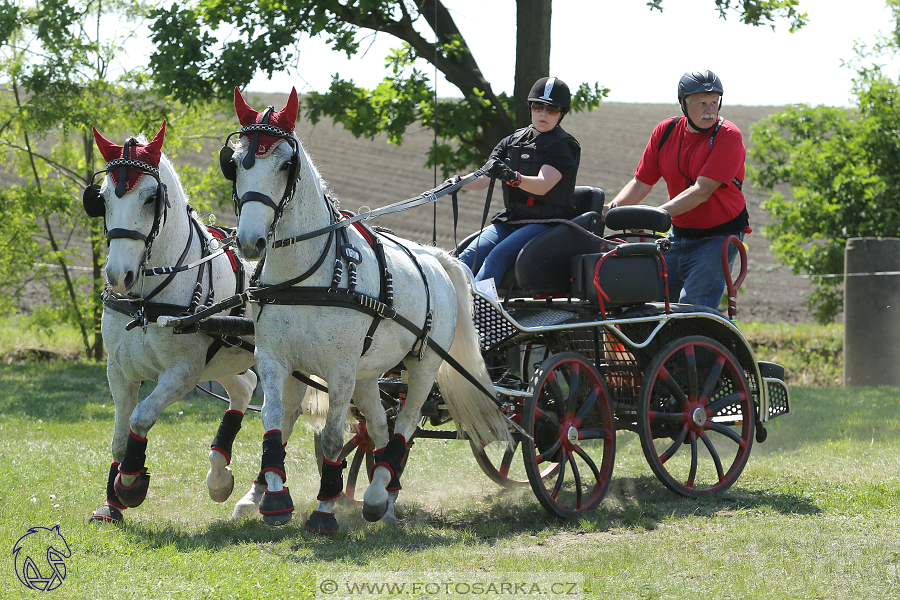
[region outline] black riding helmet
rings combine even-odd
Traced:
[[[722,105],[721,98],[723,95],[723,86],[721,81],[711,70],[687,72],[682,75],[678,84],[678,100],[683,113],[688,119],[691,126],[698,131],[705,131],[705,129],[698,127],[692,122],[687,114],[685,100],[687,96],[702,93],[718,93],[720,97],[719,104],[720,109]]]
[[[569,111],[571,104],[571,96],[569,88],[566,83],[559,79],[554,77],[543,77],[535,82],[530,91],[528,97],[528,103],[537,102],[559,107],[562,109],[562,115],[564,115]]]

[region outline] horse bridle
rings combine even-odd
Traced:
[[[220,167],[225,178],[232,181],[232,197],[236,216],[239,218],[241,209],[247,202],[259,202],[273,209],[274,213],[273,221],[268,233],[273,234],[287,204],[292,198],[295,192],[297,183],[300,179],[300,154],[299,143],[291,133],[268,123],[274,107],[267,107],[258,123],[245,126],[239,131],[232,132],[226,139],[220,152]],[[261,133],[284,140],[290,145],[292,152],[285,190],[278,204],[269,196],[252,190],[238,198],[236,187],[236,166],[234,162],[234,151],[229,144],[233,136],[247,136],[251,139],[248,149],[242,160],[243,169],[248,170],[254,166]]]
[[[106,169],[95,172],[91,178],[91,184],[85,188],[83,195],[83,203],[86,214],[91,217],[103,217],[105,236],[108,242],[114,239],[133,239],[145,242],[145,253],[142,264],[150,258],[152,245],[167,214],[167,209],[170,205],[166,187],[160,178],[159,170],[151,165],[128,157],[130,148],[139,144],[135,139],[131,138],[125,144],[123,148],[123,157],[109,162]],[[113,171],[119,169],[118,182],[114,191],[117,198],[123,197],[127,191],[126,186],[127,169],[131,169],[153,178],[157,184],[154,199],[154,220],[150,231],[146,235],[138,231],[121,228],[114,228],[110,230],[106,229],[105,205],[100,192],[100,184],[96,183],[96,177]]]

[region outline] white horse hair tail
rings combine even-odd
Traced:
[[[494,441],[513,442],[510,427],[516,427],[499,409],[493,401],[448,363],[444,361],[439,370],[436,380],[459,433],[465,432],[475,443],[489,443]],[[473,322],[473,305],[470,284],[470,274],[458,260],[441,250],[429,248],[439,261],[453,283],[457,299],[457,316],[455,338],[448,353],[488,390],[494,389],[481,354],[479,338]]]

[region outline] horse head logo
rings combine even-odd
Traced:
[[[51,529],[40,527],[33,527],[17,541],[13,548],[14,563],[17,576],[23,585],[30,589],[41,591],[50,591],[59,587],[67,575],[64,559],[71,557],[71,551],[66,540],[59,530],[59,524]]]

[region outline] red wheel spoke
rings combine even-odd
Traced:
[[[747,443],[737,432],[722,424],[708,421],[706,425],[707,429],[717,432],[727,437],[736,443],[742,448],[745,448]]]
[[[723,397],[715,401],[707,406],[707,413],[709,416],[713,416],[730,406],[737,404],[745,400],[745,395],[736,392]]]
[[[575,412],[581,378],[580,373],[580,365],[577,363],[573,363],[571,367],[570,377],[568,383],[568,394],[565,405],[565,414],[569,415]]]
[[[705,404],[714,392],[723,368],[725,361],[725,356],[717,356],[715,361],[708,375],[703,389],[700,394],[698,400]]]
[[[559,462],[560,466],[559,471],[554,487],[549,495],[555,500],[558,496],[560,490],[561,490],[563,482],[564,482],[566,469],[565,468],[567,461],[565,453],[562,458]]]
[[[695,435],[691,435],[690,443],[691,449],[691,462],[689,475],[686,484],[688,488],[693,488],[696,476],[698,463],[698,449]]]
[[[688,397],[675,380],[664,366],[659,369],[659,380],[679,402],[679,406],[683,406],[689,402]]]
[[[594,388],[585,400],[581,407],[575,412],[574,419],[574,424],[577,428],[582,423],[587,414],[595,408],[599,391],[599,388]]]
[[[594,462],[591,458],[583,449],[579,447],[575,447],[574,452],[578,454],[578,456],[582,458],[591,470],[594,476],[598,481],[601,480],[602,476],[599,470]]]
[[[670,458],[676,454],[678,450],[683,444],[688,431],[688,427],[683,427],[679,435],[675,440],[662,454],[658,455],[661,464],[665,464]]]
[[[677,423],[684,420],[684,413],[680,412],[675,413],[652,411],[647,411],[651,422],[661,421],[662,422]]]
[[[519,440],[515,438],[512,449],[508,447],[504,452],[500,467],[497,471],[505,477],[508,476],[511,464],[519,444]]]
[[[580,429],[578,439],[581,440],[606,439],[610,439],[612,435],[612,432],[606,429],[592,428],[590,429]]]
[[[575,488],[576,498],[576,510],[580,509],[582,504],[582,492],[580,472],[575,461],[574,455],[569,454],[568,461],[570,462],[572,470]]]
[[[688,390],[689,396],[696,398],[699,391],[699,379],[696,360],[696,357],[693,345],[690,345],[685,348],[685,357],[687,365],[688,385]]]
[[[554,454],[558,453],[561,447],[561,440],[556,440],[554,444],[547,450],[537,455],[537,464],[541,464],[549,459],[554,456]]]
[[[700,437],[710,454],[713,460],[715,466],[719,481],[723,481],[725,475],[722,463],[718,453],[705,432],[700,432]]]

